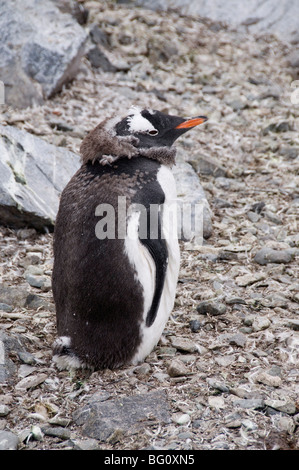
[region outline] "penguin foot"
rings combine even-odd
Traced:
[[[71,342],[69,337],[65,336],[61,336],[56,339],[52,346],[53,354],[52,359],[56,366],[60,370],[71,370],[75,369],[90,368],[87,364],[82,362],[73,352],[70,347]]]

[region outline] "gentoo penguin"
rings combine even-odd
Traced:
[[[143,361],[159,340],[174,303],[180,258],[174,212],[166,217],[166,208],[176,201],[176,192],[171,167],[175,162],[175,149],[172,145],[176,139],[188,130],[204,122],[207,118],[203,116],[187,119],[152,110],[132,108],[124,119],[113,118],[103,121],[84,138],[80,149],[82,165],[62,192],[54,233],[54,261],[52,283],[56,311],[58,336],[53,346],[53,360],[59,369],[86,368],[99,369],[114,368]]]

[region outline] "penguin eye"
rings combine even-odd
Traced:
[[[158,134],[158,130],[154,129],[149,131],[148,130],[148,134],[152,136],[154,136]]]

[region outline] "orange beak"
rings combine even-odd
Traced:
[[[185,129],[192,128],[207,121],[208,118],[204,116],[198,116],[198,117],[187,120],[176,126],[176,129]]]

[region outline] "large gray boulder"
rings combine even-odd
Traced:
[[[61,192],[80,165],[79,156],[63,148],[55,146],[29,133],[10,126],[0,126],[0,223],[16,227],[30,226],[42,231],[46,227],[53,227],[59,205],[59,199]]]
[[[299,22],[299,4],[298,0],[251,0],[247,2],[236,0],[228,0],[224,2],[223,0],[135,0],[138,5],[154,9],[166,10],[170,8],[177,8],[184,14],[202,17],[206,17],[214,21],[220,22],[224,22],[234,27],[240,27],[254,33],[271,33],[275,34],[283,40],[289,41],[298,36]]]
[[[5,103],[18,108],[22,108],[42,103],[45,98],[49,98],[63,87],[62,86],[74,77],[80,64],[81,59],[85,52],[85,43],[87,39],[87,33],[70,14],[63,13],[49,0],[0,0],[0,78],[5,87]]]

